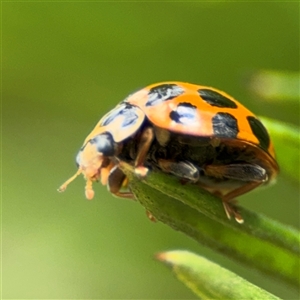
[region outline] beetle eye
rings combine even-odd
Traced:
[[[95,144],[96,147],[98,152],[102,153],[105,156],[111,156],[115,155],[115,151],[113,138],[112,138],[111,134],[107,133],[103,133],[98,135],[92,139],[90,141],[91,144]]]
[[[82,150],[80,150],[77,155],[76,158],[76,164],[78,168],[80,167],[81,163],[81,156]]]

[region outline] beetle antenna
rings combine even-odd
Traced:
[[[58,188],[58,192],[64,192],[69,184],[70,183],[77,177],[82,173],[82,169],[80,167],[77,172],[70,178]]]

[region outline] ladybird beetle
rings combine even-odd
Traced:
[[[221,198],[228,218],[232,215],[240,224],[244,221],[232,203],[234,198],[247,192],[259,186],[273,181],[278,173],[278,167],[275,157],[274,148],[267,131],[259,119],[250,111],[229,95],[215,88],[180,82],[163,82],[150,85],[130,95],[102,118],[85,140],[76,158],[78,172],[60,187],[58,191],[64,191],[69,183],[75,179],[79,174],[83,174],[86,180],[86,197],[91,200],[94,195],[91,182],[100,180],[103,185],[107,185],[110,192],[117,196],[128,198],[134,198],[128,187],[128,181],[125,175],[119,167],[118,162],[124,161],[134,165],[135,173],[145,177],[149,169],[156,169],[177,176],[183,181],[191,182]]]

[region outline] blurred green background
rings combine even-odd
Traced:
[[[299,108],[289,103],[267,103],[250,93],[247,88],[249,75],[259,69],[299,70],[299,3],[277,2],[246,3],[240,2],[151,2],[2,2],[2,172],[2,298],[38,299],[46,298],[117,299],[192,299],[196,297],[173,277],[166,268],[153,259],[154,253],[164,250],[187,249],[206,256],[283,298],[297,298],[297,292],[200,245],[160,223],[153,223],[148,220],[142,207],[135,202],[112,197],[103,186],[95,185],[96,197],[90,202],[84,199],[84,180],[80,177],[62,195],[56,192],[57,187],[75,172],[74,158],[85,137],[101,117],[132,91],[154,82],[176,80],[213,86],[228,92],[256,113],[295,124],[299,122]],[[240,204],[288,224],[299,227],[299,194],[297,185],[280,176],[276,185],[241,197]]]

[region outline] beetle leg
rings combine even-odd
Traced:
[[[121,188],[126,188],[128,185],[128,181],[126,176],[121,169],[118,168],[118,166],[116,166],[112,168],[108,177],[107,184],[108,189],[114,196],[118,197],[131,199],[135,199],[135,198],[132,192],[128,191],[121,191],[120,192]]]
[[[238,164],[220,165],[209,165],[204,168],[204,172],[206,176],[217,178],[225,178],[230,180],[234,180],[245,184],[242,184],[234,189],[229,190],[229,192],[222,194],[218,193],[218,196],[222,199],[224,208],[227,216],[230,219],[231,216],[235,216],[234,217],[238,223],[243,223],[243,219],[237,210],[235,206],[236,202],[234,199],[236,197],[252,190],[267,181],[268,177],[267,173],[265,169],[255,164],[243,163]]]
[[[238,210],[237,205],[237,201],[234,199],[230,199],[230,200],[223,198],[225,197],[218,192],[215,192],[214,195],[218,197],[222,200],[223,207],[227,217],[230,221],[231,217],[232,217],[240,224],[244,223],[244,220]]]
[[[111,171],[115,166],[115,162],[114,162],[111,160],[107,160],[105,165],[101,167],[100,172],[101,184],[105,186],[108,182],[109,175]]]
[[[260,166],[255,164],[243,163],[238,164],[218,165],[208,165],[204,167],[204,172],[206,176],[211,176],[217,178],[225,178],[230,179],[247,182],[264,182],[268,180],[268,176],[266,170]]]
[[[154,138],[154,131],[152,127],[147,127],[143,131],[139,142],[137,154],[134,165],[135,169],[135,174],[140,175],[138,176],[144,177],[146,176],[148,172],[148,168],[144,167],[144,165],[143,165],[150,147],[152,142]]]
[[[193,182],[197,182],[199,179],[199,170],[191,163],[187,161],[182,161],[176,162],[163,159],[159,159],[158,162],[159,167],[165,172],[170,173],[180,178],[188,179],[189,181]]]
[[[242,224],[244,221],[242,217],[239,213],[236,206],[237,202],[234,198],[240,195],[247,193],[247,192],[252,190],[262,184],[264,182],[260,181],[262,182],[250,182],[222,196],[220,196],[222,200],[223,204],[226,214],[229,219],[230,219],[232,215],[238,223]]]
[[[229,201],[225,201],[222,197],[222,202],[227,218],[230,220],[232,215],[239,224],[245,223],[243,218],[238,211],[238,210],[235,204],[236,204],[236,200],[235,202],[233,199]]]
[[[236,203],[236,202],[234,198],[238,196],[246,193],[254,189],[263,183],[263,181],[259,182],[250,182],[232,191],[221,197],[227,216],[233,215],[238,223],[243,223],[243,219],[239,213],[238,213],[234,204]]]
[[[264,182],[250,182],[246,184],[224,195],[222,198],[224,202],[230,202],[236,197],[240,195],[242,195],[252,190],[262,184]]]

